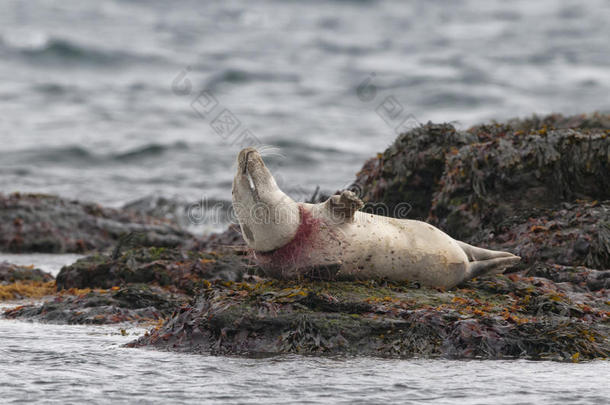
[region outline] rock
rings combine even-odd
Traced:
[[[142,283],[153,284],[186,294],[191,294],[209,280],[220,279],[236,281],[241,279],[247,269],[249,258],[240,254],[231,254],[211,251],[205,252],[195,252],[172,248],[160,248],[151,247],[131,249],[125,252],[115,260],[109,255],[98,254],[86,257],[69,266],[64,266],[57,277],[57,286],[59,290],[74,288],[107,288],[133,283]]]
[[[540,118],[535,116],[525,120],[511,120],[506,124],[480,125],[463,132],[456,131],[450,124],[428,124],[399,135],[395,142],[383,153],[365,163],[351,187],[367,204],[364,210],[383,211],[387,216],[404,217],[426,220],[446,231],[455,238],[466,240],[493,231],[515,216],[525,219],[536,214],[538,209],[557,209],[563,202],[574,203],[578,200],[610,200],[610,139],[610,115],[593,114],[570,117],[556,115]]]
[[[54,294],[56,290],[53,275],[31,266],[22,266],[11,264],[7,262],[0,262],[0,301],[28,298],[38,298],[49,295]]]
[[[175,248],[141,247],[127,250],[114,259],[112,255],[97,254],[86,257],[62,269],[57,277],[57,289],[55,281],[44,284],[46,293],[36,293],[43,287],[25,286],[18,282],[5,287],[0,286],[0,299],[11,299],[25,297],[38,297],[55,294],[55,298],[48,302],[19,307],[5,312],[5,316],[11,318],[30,319],[47,322],[75,324],[99,324],[129,322],[152,322],[168,316],[192,297],[197,295],[197,290],[208,287],[211,280],[241,280],[249,268],[249,257],[238,250],[229,250],[225,253],[212,251],[194,252]]]
[[[438,182],[442,177],[445,165],[445,156],[460,147],[478,142],[478,138],[472,134],[465,132],[459,132],[450,124],[435,124],[428,124],[399,135],[392,145],[382,154],[366,162],[358,174],[356,180],[350,187],[356,193],[368,204],[363,210],[375,210],[375,206],[380,203],[384,204],[385,215],[397,217],[399,212],[406,212],[396,207],[405,202],[410,206],[408,213],[411,218],[422,219],[426,218],[431,207],[432,197]]]
[[[104,208],[96,204],[78,202],[47,195],[14,193],[7,196],[0,194],[0,250],[9,252],[80,253],[105,249],[115,245],[121,236],[134,232],[138,234],[141,245],[150,246],[175,247],[192,242],[193,236],[170,223],[131,211]]]
[[[3,285],[14,283],[20,281],[27,281],[48,282],[54,280],[54,277],[49,273],[43,271],[32,266],[22,266],[11,264],[5,261],[0,263],[0,284]]]
[[[507,250],[522,257],[522,263],[515,268],[522,269],[540,262],[544,262],[569,266],[583,266],[595,269],[610,269],[610,201],[594,202],[563,203],[556,209],[538,210],[537,214],[530,211],[525,214],[505,218],[504,222],[488,232],[482,232],[469,239],[469,242],[500,250]]]
[[[170,293],[160,288],[143,285],[130,285],[109,290],[97,290],[67,291],[59,294],[52,300],[39,305],[26,305],[7,310],[3,314],[10,319],[26,319],[59,324],[108,324],[128,322],[143,323],[152,323],[169,316],[182,305],[186,303],[188,299],[185,295]]]
[[[610,353],[608,305],[600,298],[594,307],[581,303],[571,291],[562,289],[547,280],[517,276],[510,278],[501,276],[499,282],[488,280],[488,285],[466,284],[462,289],[446,292],[390,283],[309,282],[305,284],[291,282],[239,283],[217,282],[210,285],[193,305],[182,307],[160,328],[131,343],[131,347],[151,346],[159,349],[195,353],[254,355],[287,353],[325,355],[341,354],[401,357],[492,358],[516,358],[569,360],[575,355],[582,359],[606,357]]]
[[[574,203],[578,200],[592,201],[610,199],[610,175],[609,134],[601,129],[588,132],[580,132],[569,129],[559,130],[541,130],[526,135],[503,127],[495,131],[492,140],[465,146],[446,157],[446,166],[434,196],[428,219],[459,239],[467,239],[479,232],[491,232],[512,218],[532,216],[536,210],[559,208],[562,202]]]

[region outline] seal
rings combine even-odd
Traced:
[[[380,279],[417,282],[427,286],[448,289],[475,277],[501,273],[521,259],[510,253],[479,248],[454,239],[434,226],[421,221],[393,218],[362,212],[363,203],[352,191],[343,191],[320,204],[298,203],[281,191],[256,148],[245,148],[239,152],[237,159],[237,172],[233,180],[232,195],[234,209],[247,245],[253,250],[255,259],[270,277],[285,279],[307,278],[331,280],[357,280]]]

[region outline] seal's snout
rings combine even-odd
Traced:
[[[243,192],[249,191],[254,198],[258,200],[260,196],[259,191],[269,191],[277,187],[270,172],[266,166],[259,151],[251,146],[240,151],[237,158],[238,169],[234,179],[234,188]]]
[[[245,175],[249,172],[253,171],[254,167],[258,165],[263,163],[262,158],[260,154],[256,149],[252,147],[248,147],[241,150],[238,155],[238,172],[243,175]]]
[[[257,251],[270,251],[278,248],[286,244],[293,238],[299,223],[299,205],[291,199],[280,190],[271,173],[265,164],[260,153],[257,149],[250,147],[241,150],[237,156],[237,171],[234,176],[232,192],[233,206],[241,227],[244,238],[250,247]]]

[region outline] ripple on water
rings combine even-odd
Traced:
[[[610,369],[610,362],[604,361],[578,364],[520,361],[490,361],[402,360],[364,358],[323,358],[287,356],[258,359],[191,355],[123,348],[123,344],[143,333],[143,329],[129,329],[130,336],[121,336],[118,327],[100,326],[62,326],[0,320],[0,349],[5,372],[0,375],[0,391],[6,401],[19,400],[125,402],[170,400],[176,402],[199,403],[205,402],[242,403],[276,402],[289,403],[355,403],[388,402],[450,404],[517,403],[604,403],[610,394],[607,379]]]

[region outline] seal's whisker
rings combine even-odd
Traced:
[[[284,159],[286,156],[282,153],[280,148],[272,145],[261,145],[257,146],[257,148],[262,157],[278,157]]]

